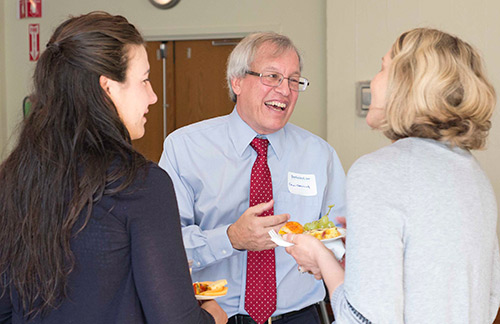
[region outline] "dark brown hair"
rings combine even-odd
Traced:
[[[34,72],[34,91],[31,97],[33,104],[31,113],[23,123],[17,144],[10,155],[0,167],[0,262],[1,286],[4,291],[9,285],[18,292],[26,316],[31,317],[57,307],[66,296],[67,279],[74,266],[74,258],[70,245],[70,237],[85,227],[91,214],[93,205],[104,195],[110,195],[123,190],[135,179],[138,170],[146,164],[146,160],[133,149],[128,131],[119,118],[116,108],[98,82],[101,75],[120,82],[125,82],[128,63],[128,49],[134,45],[144,46],[144,41],[138,30],[122,16],[115,16],[102,12],[94,12],[68,19],[56,29],[39,61]],[[85,217],[82,228],[73,228],[78,217]],[[110,189],[109,185],[113,183],[121,184]]]

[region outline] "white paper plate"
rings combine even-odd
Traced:
[[[217,298],[225,296],[226,295],[214,296],[199,295],[195,295],[196,299],[199,300],[210,300],[217,299]]]
[[[341,235],[337,237],[329,239],[324,240],[320,240],[327,248],[333,251],[337,259],[340,260],[342,259],[345,253],[345,247],[343,242],[344,241],[340,240],[346,236],[346,228],[337,228]],[[293,246],[294,244],[283,239],[279,235],[271,239],[278,245],[284,247]]]
[[[343,257],[345,253],[345,247],[343,242],[341,239],[345,237],[346,233],[346,229],[344,228],[338,228],[338,229],[341,234],[340,236],[334,238],[323,240],[321,240],[326,247],[331,250],[332,250],[336,258],[340,261]]]
[[[337,229],[341,235],[334,238],[322,240],[320,241],[322,242],[326,245],[330,244],[330,243],[345,237],[346,233],[346,230],[347,229],[338,227]]]

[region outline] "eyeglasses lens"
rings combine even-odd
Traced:
[[[271,74],[265,74],[261,76],[261,80],[264,85],[275,87],[280,86],[284,79],[288,79],[288,84],[290,89],[294,91],[305,91],[308,85],[308,80],[302,77],[294,77],[284,78],[284,76],[278,73]]]

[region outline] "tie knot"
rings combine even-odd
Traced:
[[[267,150],[269,141],[267,139],[255,137],[250,144],[253,149],[257,152],[258,156],[266,156],[267,158]]]

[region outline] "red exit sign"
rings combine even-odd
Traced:
[[[40,25],[38,24],[29,24],[29,53],[30,61],[37,61],[40,55]]]
[[[42,0],[18,0],[18,17],[19,19],[28,18],[33,18],[42,17]]]

